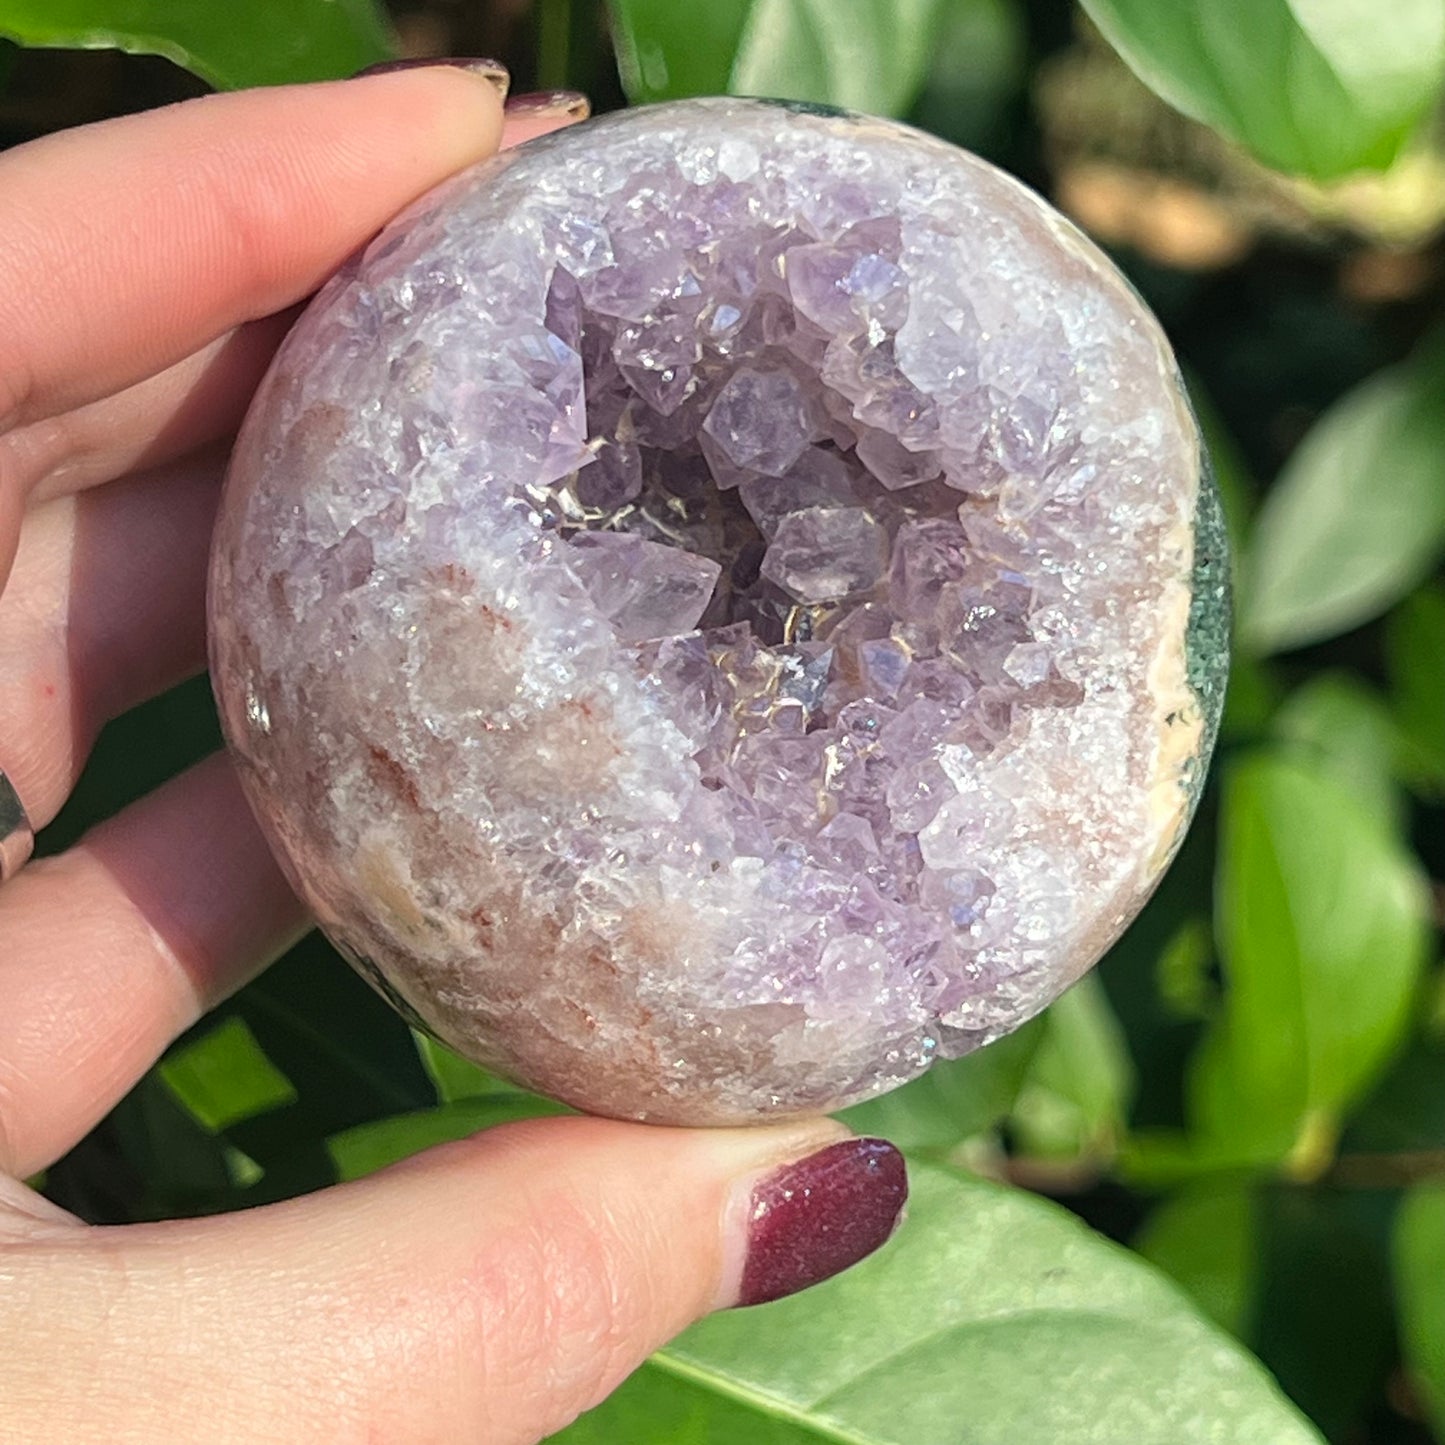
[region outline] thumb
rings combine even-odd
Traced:
[[[710,1309],[777,1298],[836,1273],[883,1244],[899,1219],[907,1192],[902,1159],[890,1144],[852,1137],[826,1119],[768,1129],[687,1131],[576,1117],[511,1125],[434,1150],[358,1183],[229,1217],[48,1236],[26,1255],[13,1317],[29,1322],[7,1371],[19,1388],[7,1401],[6,1418],[26,1439],[322,1442],[533,1442],[565,1425],[616,1387],[649,1353]]]

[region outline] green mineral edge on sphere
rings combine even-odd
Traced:
[[[262,829],[329,937],[408,1018],[472,1061],[583,1110],[671,1124],[725,1124],[830,1111],[879,1094],[1019,1027],[1104,954],[1158,882],[1195,806],[1219,719],[1227,660],[1229,578],[1218,502],[1172,353],[1156,321],[1106,256],[1028,189],[980,159],[893,121],[732,97],[643,107],[542,138],[463,174],[415,204],[325,287],[286,339],[240,433],[216,533],[210,604],[213,675],[226,734]]]

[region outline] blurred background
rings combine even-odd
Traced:
[[[1347,1445],[1445,1442],[1445,992],[1438,960],[1445,913],[1445,154],[1445,8],[1436,0],[1245,5],[1215,0],[791,0],[400,0],[383,8],[364,0],[0,0],[0,88],[0,144],[227,86],[342,75],[385,55],[491,55],[512,67],[515,92],[564,86],[588,91],[596,107],[729,90],[823,101],[899,116],[996,161],[1044,193],[1110,250],[1163,321],[1184,364],[1208,438],[1234,538],[1238,616],[1232,688],[1213,780],[1183,854],[1141,919],[1091,977],[1019,1034],[849,1115],[851,1123],[934,1159],[1047,1195],[1174,1278],[1202,1313],[1257,1354],[1325,1439]],[[354,1176],[437,1140],[548,1107],[420,1041],[315,937],[196,1030],[42,1184],[52,1197],[91,1220],[116,1222],[240,1207]],[[219,743],[204,678],[111,725],[71,805],[41,841],[51,851]],[[744,1439],[682,1427],[614,1439]]]

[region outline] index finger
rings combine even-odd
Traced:
[[[85,403],[154,374],[243,322],[277,311],[306,295],[397,211],[449,174],[495,151],[502,127],[501,90],[482,73],[443,65],[329,83],[219,95],[52,135],[0,156],[0,430]]]

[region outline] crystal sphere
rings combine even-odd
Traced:
[[[289,335],[251,409],[235,451],[214,549],[210,610],[213,673],[225,729],[254,809],[282,864],[330,938],[409,1019],[473,1060],[586,1110],[669,1123],[724,1123],[831,1109],[884,1091],[1008,1032],[1040,1010],[1099,957],[1139,909],[1182,838],[1213,740],[1225,668],[1227,595],[1222,529],[1196,426],[1161,328],[1103,254],[1031,192],[985,162],[898,124],[791,105],[720,98],[628,111],[532,143],[454,178],[390,225],[325,287]]]

